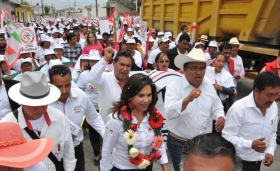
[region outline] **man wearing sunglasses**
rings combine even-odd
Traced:
[[[174,64],[179,68],[183,68],[185,76],[182,77],[167,85],[166,90],[164,107],[166,112],[166,126],[169,131],[167,141],[167,146],[170,153],[173,165],[175,171],[180,171],[180,164],[183,146],[188,140],[194,138],[195,136],[213,132],[212,131],[212,118],[216,120],[215,128],[217,132],[221,132],[224,126],[225,121],[224,116],[223,106],[212,84],[205,79],[204,78],[206,67],[210,62],[206,61],[202,50],[194,48],[187,56],[182,54],[175,57]]]

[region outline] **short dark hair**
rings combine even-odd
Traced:
[[[80,31],[76,29],[73,30],[74,35],[76,33],[80,33]]]
[[[126,57],[131,59],[132,60],[132,64],[134,60],[131,54],[127,51],[119,51],[116,55],[116,57],[114,59],[115,62],[118,62],[119,57]]]
[[[111,41],[107,41],[106,43],[106,47],[109,46],[114,46],[114,43]]]
[[[104,36],[108,36],[109,38],[109,34],[106,32],[105,31],[102,35],[102,38]]]
[[[183,149],[183,153],[185,157],[185,161],[187,160],[189,156],[193,154],[202,156],[207,157],[213,157],[219,155],[230,157],[232,160],[233,166],[232,171],[236,171],[242,168],[240,159],[236,154],[236,150],[233,144],[219,135],[215,133],[206,133],[208,134],[199,135],[188,141],[186,143]]]
[[[74,33],[68,33],[67,36],[67,42],[70,42],[68,41],[73,39],[72,38],[76,36]]]
[[[127,106],[129,113],[132,113],[132,109],[133,110],[129,104],[130,99],[137,95],[142,89],[144,86],[149,85],[151,86],[152,94],[152,98],[151,102],[148,107],[146,112],[149,112],[150,115],[153,115],[153,108],[154,108],[156,104],[158,99],[157,94],[156,86],[155,85],[150,77],[141,73],[137,74],[135,74],[130,77],[129,77],[128,81],[124,84],[121,94],[120,100],[117,102],[113,104],[113,106],[110,111],[115,114],[113,116],[113,117],[117,116],[121,121],[121,117],[120,110],[122,106]]]
[[[0,38],[2,38],[6,41],[4,34],[0,34]]]
[[[232,49],[231,43],[230,45],[228,42],[223,42],[219,47],[219,51],[221,51],[222,53],[223,49]]]
[[[181,25],[180,30],[181,28],[181,32],[182,31],[188,26],[186,25]]]
[[[50,81],[52,84],[53,80],[52,77],[55,75],[59,75],[63,77],[68,74],[70,74],[70,78],[71,76],[71,71],[68,66],[64,65],[55,65],[51,67],[48,72],[49,72]]]
[[[263,91],[266,87],[273,87],[273,88],[277,86],[279,86],[280,88],[280,78],[274,73],[270,71],[265,71],[267,72],[263,72],[258,75],[254,81],[253,86],[253,90],[256,89],[258,89],[259,92]]]
[[[216,56],[223,55],[225,57],[224,53],[220,52],[222,51],[216,51],[218,52],[214,52],[214,53],[211,57],[211,59],[214,59],[218,57]]]
[[[185,41],[190,42],[190,36],[187,34],[185,33],[180,36],[178,41],[180,42],[184,40],[187,40]]]

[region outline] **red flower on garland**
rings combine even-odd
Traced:
[[[128,121],[132,120],[132,118],[130,114],[128,112],[127,107],[125,104],[124,107],[123,105],[120,111],[120,112],[125,119],[126,120],[130,120]]]
[[[160,113],[154,113],[154,116],[150,116],[148,120],[148,121],[150,125],[153,129],[161,128],[163,123],[164,118],[163,117]]]
[[[158,161],[161,157],[161,154],[157,151],[151,154],[151,156],[152,160],[157,159]]]
[[[135,133],[137,130],[137,124],[131,124],[130,127],[130,129],[134,131]]]
[[[138,166],[142,161],[144,159],[143,154],[139,153],[135,158],[130,157],[130,159],[129,159],[131,163]]]
[[[145,155],[144,158],[145,159],[149,161],[151,164],[153,162],[151,157],[149,155]]]

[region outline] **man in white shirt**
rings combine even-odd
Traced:
[[[155,40],[151,37],[149,39],[149,46],[143,47],[142,50],[142,58],[146,61],[147,61],[149,56],[150,56],[151,51],[155,50],[154,49],[154,46],[153,48]],[[147,49],[149,50],[146,50]]]
[[[243,79],[245,74],[243,63],[243,61],[241,57],[237,54],[239,49],[239,42],[237,38],[235,37],[231,38],[229,44],[231,44],[231,52],[230,57],[234,62],[234,75],[233,73],[234,79],[234,83],[237,88],[237,80],[239,79]]]
[[[75,157],[77,160],[75,171],[85,171],[85,162],[83,146],[83,132],[81,126],[83,122],[84,116],[86,116],[87,122],[103,137],[105,129],[105,125],[102,119],[98,113],[97,113],[95,108],[85,93],[81,89],[77,88],[71,88],[71,72],[68,66],[62,65],[54,65],[49,71],[50,83],[57,87],[60,91],[61,95],[58,100],[50,104],[50,106],[59,110],[65,114],[72,123],[70,123],[71,128],[75,127],[75,129],[71,129],[74,142],[75,153]],[[74,131],[79,130],[78,133]]]
[[[54,51],[56,55],[56,56],[62,63],[65,62],[70,62],[70,60],[69,59],[64,57],[63,54],[63,45],[59,44],[55,44],[54,47]]]
[[[52,31],[51,42],[51,47],[49,48],[53,49],[54,45],[60,42],[62,39],[58,38],[59,33],[59,29],[58,31],[55,27]]]
[[[5,116],[0,122],[14,122],[19,124],[21,128],[23,134],[25,138],[29,140],[43,138],[54,138],[54,143],[50,155],[46,158],[43,161],[49,171],[53,171],[60,170],[62,166],[65,171],[73,171],[76,164],[76,160],[74,154],[73,140],[72,139],[70,130],[70,126],[67,119],[63,113],[58,110],[53,108],[48,105],[59,98],[61,92],[55,86],[48,84],[46,76],[40,72],[25,72],[22,78],[22,82],[17,84],[10,88],[9,93],[10,98],[23,106]],[[61,161],[63,157],[63,167],[62,165]]]
[[[77,43],[81,45],[81,49],[82,51],[84,47],[86,42],[85,39],[81,38],[80,35],[80,31],[79,30],[75,30],[72,32],[76,35]]]
[[[170,153],[173,165],[175,171],[180,171],[180,164],[183,147],[186,142],[198,135],[212,132],[212,118],[217,121],[215,126],[216,132],[221,132],[225,123],[223,106],[212,84],[206,79],[204,77],[208,61],[206,61],[202,50],[195,48],[186,55],[177,55],[174,62],[178,68],[184,68],[185,77],[182,77],[167,85],[166,90],[164,107],[166,112],[166,126],[169,131],[167,142],[167,146]]]
[[[142,57],[140,52],[134,49],[136,49],[136,44],[135,39],[131,38],[133,39],[128,39],[126,44],[127,46],[127,50],[132,56],[136,65],[140,68],[142,68]]]
[[[121,92],[124,85],[129,78],[129,74],[132,66],[133,59],[131,55],[128,51],[122,51],[118,52],[115,58],[113,59],[114,69],[112,72],[104,72],[107,65],[110,60],[111,60],[113,51],[112,47],[109,47],[104,50],[104,57],[97,63],[91,68],[90,73],[86,81],[89,82],[94,86],[98,88],[99,94],[99,111],[102,118],[105,123],[107,122],[107,117],[109,113],[110,108],[112,107],[112,103],[118,101],[120,97]]]
[[[167,52],[169,49],[169,42],[170,42],[169,38],[164,36],[165,37],[163,37],[158,40],[159,41],[154,43],[158,43],[159,47],[156,49],[155,49],[151,52],[149,57],[148,58],[148,69],[153,69],[153,64],[155,63],[155,59],[158,54],[158,53],[162,52],[167,53]]]
[[[181,35],[184,34],[188,34],[188,26],[186,25],[182,25],[180,29],[181,31],[177,36],[175,40],[175,42],[178,46],[178,41]]]
[[[242,160],[242,171],[260,171],[262,160],[264,160],[264,165],[269,167],[273,162],[273,158],[276,147],[276,134],[278,118],[278,111],[275,101],[278,97],[280,90],[280,78],[274,73],[268,71],[266,72],[260,73],[254,81],[253,86],[253,91],[247,96],[235,102],[227,113],[225,126],[222,132],[222,136],[229,141],[234,144],[238,155]]]
[[[13,79],[20,82],[22,79],[22,78],[23,73],[27,72],[31,72],[33,71],[32,68],[32,62],[31,58],[26,58],[28,59],[19,59],[18,61],[20,62],[20,66],[21,74],[18,75]]]

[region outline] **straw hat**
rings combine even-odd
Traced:
[[[42,106],[50,104],[57,100],[60,96],[60,90],[54,86],[48,83],[47,79],[44,73],[40,72],[24,72],[22,76],[22,80],[21,82],[14,85],[10,88],[8,92],[9,96],[11,99],[19,104],[23,105],[32,106]]]
[[[238,44],[239,45],[240,44],[237,38],[238,37],[234,37],[230,39],[229,44]]]
[[[214,61],[210,60],[206,61],[204,54],[204,52],[200,49],[193,48],[187,55],[181,54],[182,55],[177,55],[174,60],[174,62],[175,66],[179,68],[183,68],[183,66],[185,63],[194,62],[202,62],[206,64],[207,65],[211,64]]]
[[[208,36],[206,35],[200,35],[202,36],[198,39],[205,41],[208,41]]]
[[[54,138],[44,138],[28,141],[24,137],[20,127],[18,124],[9,122],[0,123],[0,166],[5,166],[15,168],[26,168],[34,165],[38,163],[47,157],[51,150],[53,146],[54,142]]]

